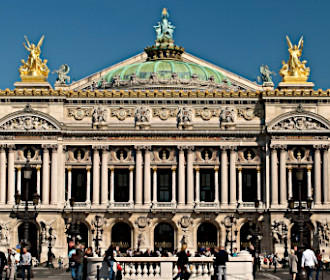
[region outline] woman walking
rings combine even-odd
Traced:
[[[288,257],[288,258],[290,273],[292,277],[291,279],[294,280],[296,280],[296,278],[298,267],[298,258],[296,254],[295,256],[295,251],[293,250],[292,249]]]

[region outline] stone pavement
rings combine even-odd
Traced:
[[[257,273],[257,275],[256,280],[291,280],[291,277],[288,271],[289,270],[279,270],[279,271],[275,273],[271,270],[267,270],[269,271],[262,271]],[[330,280],[330,273],[329,271],[323,273],[323,279],[322,276],[322,272],[320,272],[319,279],[320,280]],[[314,276],[313,280],[315,279],[315,274],[314,272]]]
[[[64,270],[51,269],[47,268],[39,267],[37,267],[33,269],[34,275],[34,279],[43,280],[49,279],[64,280],[68,280],[72,279],[69,272],[67,272]]]

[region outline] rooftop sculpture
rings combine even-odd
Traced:
[[[23,43],[23,45],[26,49],[26,50],[30,52],[28,59],[25,63],[24,59],[21,60],[22,64],[19,69],[20,75],[22,82],[44,82],[48,79],[49,70],[47,66],[47,61],[45,58],[44,60],[40,59],[41,50],[41,46],[44,40],[44,34],[39,41],[37,45],[29,42],[27,36],[24,36],[27,44]]]
[[[164,8],[162,12],[162,18],[161,22],[158,22],[158,23],[154,28],[156,32],[157,36],[157,41],[159,42],[172,40],[173,42],[173,34],[175,27],[175,26],[171,24],[168,19],[169,17],[169,13],[168,13],[166,8]]]

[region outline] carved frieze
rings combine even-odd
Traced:
[[[0,245],[4,246],[8,246],[10,242],[10,236],[9,231],[10,233],[9,224],[8,226],[9,223],[2,222],[1,224],[0,222]]]
[[[220,115],[220,109],[201,108],[200,108],[196,108],[198,109],[195,109],[195,115],[196,117],[200,117],[204,120],[209,120],[214,117],[219,117]]]
[[[153,109],[153,115],[154,117],[158,117],[162,120],[166,120],[171,117],[175,117],[177,115],[178,111],[178,109],[176,108],[168,108],[162,107],[164,108],[157,108]]]
[[[309,116],[292,116],[280,121],[273,125],[270,129],[273,130],[323,130],[328,128],[324,125],[324,124],[317,120]]]
[[[73,117],[74,119],[79,121],[82,120],[86,117],[91,117],[92,115],[93,108],[91,107],[68,107],[67,110],[67,116],[69,117]]]
[[[182,107],[180,108],[179,108],[177,116],[177,122],[179,127],[186,127],[191,125],[193,113],[192,114],[192,109],[188,107]]]
[[[257,110],[253,107],[240,107],[242,108],[238,108],[237,111],[238,117],[243,118],[248,121],[252,120],[253,119],[257,116],[260,116],[260,112],[254,111]]]
[[[220,115],[220,122],[223,123],[227,123],[225,124],[231,123],[235,123],[236,119],[236,111],[234,107],[226,107],[222,109]]]
[[[14,130],[33,131],[50,131],[58,129],[51,123],[47,120],[38,116],[28,115],[26,116],[20,116],[13,118],[2,124],[0,128],[3,130]]]
[[[122,121],[129,117],[133,117],[134,115],[134,109],[132,108],[125,108],[121,107],[119,108],[115,108],[111,109],[111,117],[115,117],[119,120]]]

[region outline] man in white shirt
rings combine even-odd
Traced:
[[[31,254],[26,250],[28,249],[24,247],[23,250],[23,254],[21,256],[20,264],[22,268],[22,280],[26,279],[25,278],[25,271],[27,271],[27,280],[30,280],[31,268],[31,264],[32,258]]]
[[[314,271],[318,262],[314,252],[308,247],[305,248],[307,249],[303,252],[302,257],[301,263],[301,267],[306,269],[308,279],[311,280],[312,280],[313,271]]]

